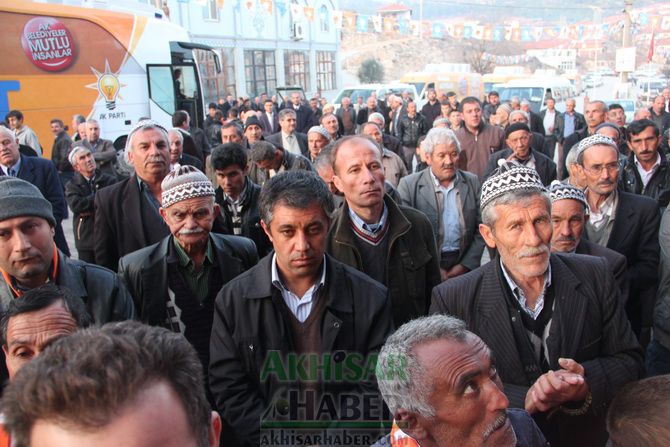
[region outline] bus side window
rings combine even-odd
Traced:
[[[149,94],[151,99],[168,114],[172,115],[175,111],[175,85],[171,66],[147,66],[147,71],[149,82]]]

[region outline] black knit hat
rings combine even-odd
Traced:
[[[517,131],[521,130],[525,130],[525,131],[530,133],[530,129],[527,124],[520,122],[510,124],[506,129],[505,132],[505,139],[509,138],[510,134]]]
[[[245,132],[247,130],[249,126],[254,125],[259,126],[257,127],[262,127],[259,118],[254,114],[247,117],[244,128]]]
[[[49,222],[51,226],[55,226],[56,222],[53,215],[51,203],[45,199],[38,188],[26,181],[18,178],[6,176],[0,176],[0,221],[4,221],[10,219],[25,216],[34,216],[43,218]]]

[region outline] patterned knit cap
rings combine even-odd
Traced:
[[[577,148],[578,154],[589,148],[596,145],[606,145],[612,147],[618,151],[618,147],[615,141],[609,137],[601,134],[594,134],[587,137],[580,141]]]
[[[308,130],[307,134],[313,133],[317,133],[323,136],[328,142],[332,142],[332,138],[325,127],[321,126],[313,126]]]
[[[484,209],[486,205],[495,199],[511,191],[524,190],[542,192],[547,192],[536,170],[525,166],[513,161],[509,161],[501,159],[497,161],[499,166],[488,179],[486,179],[482,185],[481,194],[480,209]]]
[[[173,169],[164,179],[161,184],[162,192],[162,207],[166,208],[178,202],[192,198],[201,197],[214,196],[215,192],[212,183],[205,174],[193,166],[176,164]]]
[[[584,192],[580,189],[572,185],[555,180],[551,184],[549,189],[551,202],[552,204],[557,201],[567,199],[572,199],[581,202],[588,211],[589,207]]]

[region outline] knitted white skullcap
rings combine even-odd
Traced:
[[[482,185],[481,194],[480,209],[484,209],[487,204],[493,200],[509,192],[519,190],[525,190],[543,192],[547,192],[536,170],[525,166],[513,161],[508,161],[502,158],[497,162],[499,166],[488,179],[486,179]]]
[[[215,192],[212,183],[205,174],[193,166],[176,164],[174,168],[164,179],[161,184],[162,192],[162,207],[166,208],[178,202],[192,198],[201,197],[214,196]]]
[[[601,134],[594,134],[587,137],[580,141],[577,148],[578,153],[582,152],[590,147],[597,145],[606,145],[612,147],[618,151],[618,147],[615,141],[609,137]]]
[[[78,145],[74,147],[73,147],[69,153],[68,156],[68,160],[72,166],[75,166],[76,162],[76,157],[78,153],[86,151],[90,151],[89,149],[82,145]]]
[[[308,130],[307,134],[313,133],[317,133],[323,136],[328,142],[332,142],[332,138],[331,136],[325,127],[321,126],[313,126]]]
[[[584,192],[580,189],[570,184],[563,183],[555,179],[551,184],[549,190],[552,204],[557,201],[567,199],[572,199],[581,202],[588,211],[588,204]]]

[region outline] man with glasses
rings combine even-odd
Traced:
[[[577,159],[578,168],[582,173],[587,185],[585,192],[589,208],[589,220],[586,226],[586,235],[589,240],[618,252],[626,256],[630,281],[630,291],[626,309],[632,328],[644,345],[648,340],[653,306],[658,278],[659,249],[658,236],[660,217],[656,201],[650,198],[617,190],[617,179],[620,166],[618,160],[619,152],[615,141],[603,135],[596,134],[586,138],[579,143]]]

